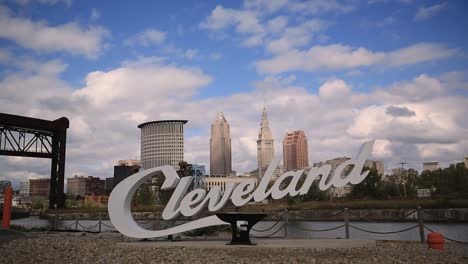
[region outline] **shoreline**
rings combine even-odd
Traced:
[[[362,222],[370,221],[381,222],[418,222],[417,210],[413,209],[349,209],[349,221]],[[451,208],[447,209],[423,209],[424,215],[424,222],[441,223],[468,223],[468,208]],[[288,212],[288,221],[344,221],[343,210],[293,210]],[[59,220],[75,220],[77,216],[81,220],[109,220],[108,212],[70,212],[68,213],[51,213],[41,214],[39,218],[43,219],[54,220],[57,216]],[[164,221],[161,216],[160,212],[133,212],[132,214],[135,220],[159,220]],[[264,212],[269,214],[264,221],[277,221],[285,211]],[[201,212],[196,218],[190,217],[180,217],[176,220],[190,221],[214,214],[210,212]],[[238,212],[243,213],[244,211]]]

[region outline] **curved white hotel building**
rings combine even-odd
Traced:
[[[183,160],[184,146],[184,137],[183,126],[189,121],[185,120],[161,120],[159,121],[154,121],[143,123],[138,126],[141,130],[141,164],[143,169],[147,169],[164,165],[172,165],[177,171],[179,168],[178,163]]]

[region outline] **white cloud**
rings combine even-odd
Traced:
[[[438,13],[439,13],[446,8],[448,4],[447,2],[442,2],[444,3],[436,4],[431,6],[425,7],[420,7],[417,12],[414,18],[416,20],[425,20],[430,18]]]
[[[351,92],[351,89],[343,80],[335,79],[334,80],[330,80],[324,83],[319,89],[319,97],[324,100],[329,101],[342,101],[349,96]]]
[[[59,4],[57,3],[62,3],[66,5],[68,7],[70,7],[72,5],[73,1],[71,0],[38,0],[38,2],[45,4],[52,5]]]
[[[248,9],[253,9],[263,11],[269,13],[273,13],[279,10],[287,5],[289,1],[287,0],[245,0],[244,3],[244,7]]]
[[[95,57],[99,55],[104,45],[104,38],[110,33],[102,27],[91,26],[87,28],[82,28],[75,22],[67,23],[62,25],[50,26],[43,22],[34,22],[28,19],[18,17],[14,17],[9,9],[0,6],[0,38],[8,39],[26,48],[35,50],[51,52],[54,51],[64,51],[76,54],[82,54],[88,57]]]
[[[413,64],[440,59],[451,57],[458,52],[453,49],[449,49],[436,44],[426,43],[421,43],[390,52],[376,52],[370,51],[364,48],[355,48],[338,44],[325,46],[314,46],[309,49],[304,51],[296,50],[291,50],[280,54],[270,59],[257,61],[256,65],[258,73],[278,73],[296,70],[309,71],[323,68],[328,69],[336,69],[351,68],[375,65],[397,66]]]
[[[4,63],[10,60],[11,58],[11,54],[8,50],[4,49],[0,49],[0,63]]]
[[[161,31],[157,29],[147,29],[125,40],[124,43],[126,45],[139,45],[147,47],[153,45],[157,44],[155,45],[162,44],[166,39],[167,32]]]
[[[218,5],[212,12],[209,17],[207,17],[205,21],[200,24],[200,27],[211,30],[222,30],[227,28],[231,26],[235,27],[236,32],[244,34],[253,33],[262,33],[263,29],[259,22],[257,18],[257,13],[253,11],[245,10],[239,10],[228,8]]]
[[[42,4],[53,5],[60,4],[58,3],[63,4],[67,7],[71,7],[73,0],[35,0],[37,2]],[[19,5],[24,6],[25,6],[31,3],[35,1],[33,0],[11,0],[11,2],[14,2]]]
[[[340,79],[325,80],[317,90],[294,85],[296,75],[270,76],[254,83],[256,90],[218,97],[200,99],[194,95],[211,82],[211,77],[198,70],[168,64],[153,58],[142,58],[135,62],[127,62],[111,70],[90,72],[86,77],[83,87],[74,90],[58,78],[58,73],[66,66],[57,61],[48,63],[36,69],[46,68],[50,69],[22,74],[7,73],[0,83],[0,111],[49,119],[67,116],[71,122],[68,139],[66,177],[81,173],[103,177],[113,176],[112,165],[119,159],[139,157],[140,137],[137,125],[145,121],[163,119],[187,119],[185,143],[185,159],[189,162],[209,165],[209,151],[210,123],[218,111],[223,111],[230,124],[233,149],[233,168],[242,173],[256,167],[256,145],[264,97],[266,100],[270,122],[275,140],[276,155],[281,157],[281,142],[287,130],[303,129],[309,139],[310,161],[318,161],[345,155],[354,155],[362,141],[375,138],[379,139],[372,157],[385,159],[387,169],[405,158],[420,161],[424,159],[460,159],[468,147],[466,115],[468,99],[464,96],[450,97],[448,83],[439,78],[424,74],[364,93],[351,90],[350,84]],[[4,174],[23,179],[29,175],[48,175],[50,166],[31,162],[0,160],[0,165],[4,170]]]
[[[297,1],[293,2],[289,5],[289,9],[293,11],[308,14],[315,14],[327,12],[331,12],[346,13],[352,11],[355,7],[354,3],[351,1],[327,0],[329,1],[313,0],[307,1]]]
[[[267,28],[269,32],[274,33],[279,33],[283,31],[286,27],[288,23],[288,18],[285,16],[277,16],[277,17],[270,19],[267,23]]]
[[[283,53],[289,51],[294,48],[303,46],[309,43],[313,35],[314,34],[324,29],[326,23],[317,19],[306,21],[296,26],[286,27],[282,32],[280,38],[269,41],[266,46],[267,50],[272,53]]]
[[[211,78],[205,75],[198,70],[194,69],[185,69],[172,66],[167,66],[154,64],[152,65],[135,65],[132,67],[122,67],[105,72],[101,71],[96,71],[88,74],[85,87],[73,93],[76,97],[84,97],[91,102],[97,107],[104,107],[109,104],[113,103],[118,104],[125,101],[132,100],[136,102],[144,99],[139,97],[151,98],[163,101],[169,98],[186,98],[191,96],[195,93],[197,89],[206,85],[211,82]]]
[[[457,50],[448,48],[441,45],[429,43],[421,43],[402,48],[387,54],[386,64],[393,66],[412,64],[446,58],[453,56],[457,54]]]

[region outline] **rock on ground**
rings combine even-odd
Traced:
[[[446,251],[429,250],[426,245],[415,242],[389,241],[378,241],[375,248],[335,249],[331,250],[297,249],[236,248],[209,249],[176,247],[170,248],[142,248],[123,245],[117,242],[129,241],[120,235],[112,234],[50,233],[37,233],[25,238],[0,243],[0,263],[129,263],[133,264],[144,263],[251,263],[259,264],[264,263],[376,263],[380,264],[389,263],[468,263],[468,245],[450,243],[446,243]]]

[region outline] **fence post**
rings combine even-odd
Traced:
[[[285,225],[284,223],[285,229],[285,237],[287,240],[288,236],[288,209],[285,209],[284,213],[285,215]]]
[[[78,213],[75,212],[75,230],[78,230]]]
[[[101,233],[101,232],[102,228],[101,230],[102,220],[102,212],[99,212],[99,217],[98,228],[98,232]]]
[[[159,230],[160,228],[160,216],[158,212],[156,212],[155,215],[156,221],[155,226],[155,230]]]
[[[348,208],[344,208],[344,213],[345,229],[345,238],[348,239],[349,239],[349,212]]]
[[[423,224],[423,213],[421,205],[420,207],[419,205],[417,209],[418,225],[419,223],[420,239],[421,243],[425,243],[424,222]]]
[[[11,217],[12,208],[13,190],[11,186],[7,186],[4,192],[4,200],[2,216],[2,228],[7,229],[11,228],[10,227]]]
[[[57,230],[58,226],[58,213],[56,203],[54,206],[55,212],[54,221],[53,230]]]

